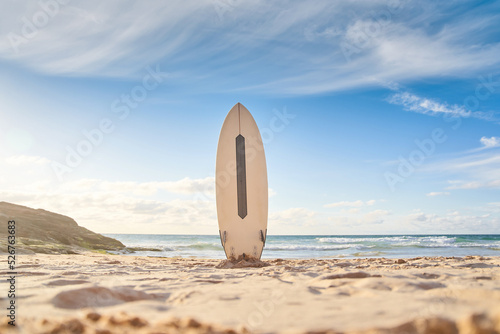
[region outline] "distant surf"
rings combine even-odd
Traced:
[[[428,256],[465,256],[470,255],[493,256],[500,256],[500,234],[494,235],[356,235],[322,236],[305,235],[283,236],[270,235],[267,239],[262,258],[345,258],[368,257],[385,257],[390,258]],[[168,257],[189,257],[221,259],[225,257],[218,235],[167,235],[133,234],[104,234],[120,241],[127,246],[127,250],[121,253],[143,256]]]

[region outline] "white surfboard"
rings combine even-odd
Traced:
[[[242,104],[237,103],[229,112],[225,119],[220,134],[218,145],[216,163],[216,196],[219,231],[222,245],[228,259],[260,259],[267,235],[268,203],[268,193],[267,170],[264,149],[258,126],[250,113]]]

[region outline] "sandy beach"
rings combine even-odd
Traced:
[[[315,332],[375,333],[500,333],[500,257],[477,257],[451,258],[435,257],[404,259],[354,259],[266,260],[264,267],[220,268],[221,260],[185,258],[160,258],[102,254],[89,252],[81,255],[58,255],[36,254],[19,255],[16,283],[16,327],[9,326],[4,315],[0,332],[43,333],[173,333],[179,332],[202,333],[216,332],[297,333]],[[8,301],[2,293],[3,305]],[[1,276],[6,277],[8,271],[3,271]]]

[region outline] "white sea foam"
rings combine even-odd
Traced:
[[[265,250],[300,250],[317,251],[340,250],[352,248],[356,249],[365,248],[370,248],[370,246],[366,246],[355,244],[332,245],[331,246],[315,245],[286,245],[281,244],[277,245],[272,245],[266,246]]]
[[[400,247],[404,246],[429,247],[455,247],[454,242],[455,244],[456,239],[455,237],[441,236],[395,236],[373,237],[367,236],[365,237],[319,237],[315,239],[321,243],[339,244],[350,243],[357,243],[371,245],[376,244],[381,247],[389,247],[393,246]]]
[[[263,258],[304,258],[319,257],[323,258],[336,257],[354,257],[373,256],[396,257],[433,256],[500,255],[500,235],[395,235],[361,236],[278,236],[269,235],[267,239],[263,254]],[[167,256],[224,258],[225,254],[221,245],[219,235],[126,235],[114,234],[108,235],[121,241],[128,247],[156,248],[163,250],[159,252],[145,251],[137,251],[131,255],[157,256]]]

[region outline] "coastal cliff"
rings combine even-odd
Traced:
[[[34,209],[23,206],[5,202],[0,202],[0,251],[6,252],[7,248],[7,235],[8,233],[7,224],[9,220],[15,220],[16,224],[16,250],[27,253],[68,254],[73,254],[91,250],[95,251],[102,250],[119,250],[126,247],[119,241],[99,234],[78,225],[75,220],[70,217],[40,209]]]

